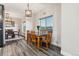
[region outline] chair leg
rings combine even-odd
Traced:
[[[48,43],[46,41],[46,47],[48,50]]]
[[[50,47],[50,42],[49,44],[49,49]]]
[[[30,46],[32,42],[30,39],[29,42]]]
[[[40,46],[41,48],[42,46],[42,42],[39,43],[41,43]]]

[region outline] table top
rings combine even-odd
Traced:
[[[48,34],[40,34],[36,33],[36,36],[46,36]]]

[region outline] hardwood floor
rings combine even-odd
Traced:
[[[21,39],[21,40],[6,42],[8,43],[2,48],[0,48],[0,55],[3,56],[60,56],[62,55],[57,53],[51,49],[47,49],[43,48],[38,49],[32,45],[28,45],[25,40]]]

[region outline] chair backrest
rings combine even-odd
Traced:
[[[27,30],[27,35],[31,33],[29,32],[31,31]]]
[[[31,38],[30,37],[30,32],[31,31],[27,30],[27,39]]]
[[[31,31],[31,39],[34,40],[36,39],[35,31]]]
[[[48,42],[51,42],[52,36],[52,32],[48,32],[47,37],[46,38]]]

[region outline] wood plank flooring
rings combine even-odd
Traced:
[[[3,48],[0,48],[0,56],[60,56],[62,55],[57,53],[51,49],[47,49],[43,48],[38,49],[34,46],[32,45],[28,45],[25,40],[22,39],[20,40],[8,42],[7,43]]]

